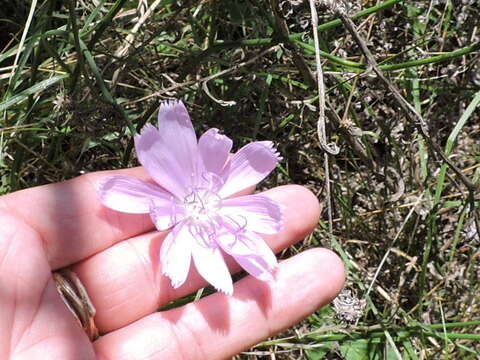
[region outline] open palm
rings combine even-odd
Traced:
[[[249,276],[235,283],[233,296],[216,293],[195,302],[171,310],[158,312],[159,308],[206,285],[193,268],[186,283],[176,290],[171,287],[169,279],[162,275],[159,250],[166,233],[156,232],[148,216],[119,213],[102,206],[96,198],[95,188],[98,180],[114,172],[103,172],[86,175],[66,182],[33,188],[0,197],[0,359],[97,359],[101,360],[180,359],[222,359],[233,355],[299,321],[334,298],[341,289],[344,279],[343,265],[335,254],[325,249],[309,250],[279,264],[274,282],[266,283]],[[268,192],[269,196],[286,206],[284,231],[264,239],[277,252],[301,240],[311,232],[318,221],[319,207],[316,198],[306,189],[294,185],[274,188]],[[59,296],[51,272],[69,265],[82,281],[97,311],[94,321],[102,336],[92,343]],[[147,176],[141,168],[115,171],[147,180]],[[226,259],[232,272],[240,270],[231,259]]]

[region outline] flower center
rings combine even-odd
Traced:
[[[221,198],[210,190],[205,188],[194,188],[191,193],[184,198],[184,206],[186,217],[190,220],[193,225],[207,225],[215,219],[213,219],[217,212],[221,207]]]

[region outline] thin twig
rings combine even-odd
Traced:
[[[282,42],[283,42],[286,49],[289,50],[292,57],[292,60],[296,67],[302,75],[303,79],[309,86],[313,87],[316,85],[317,81],[314,75],[302,54],[301,50],[293,39],[290,38],[290,34],[287,23],[279,8],[278,0],[270,0],[270,1],[276,24],[276,31],[278,32]]]
[[[235,72],[242,68],[251,64],[255,62],[260,58],[273,51],[279,48],[278,44],[263,51],[256,56],[248,60],[235,65],[229,68],[208,76],[202,78],[179,83],[146,96],[136,100],[126,103],[129,105],[147,100],[154,97],[158,97],[175,90],[189,86],[209,81],[222,76],[228,73]]]
[[[349,146],[353,151],[370,170],[376,175],[378,175],[378,171],[377,167],[375,163],[369,155],[365,147],[362,142],[358,140],[358,136],[353,132],[355,131],[353,127],[347,126],[342,125],[342,120],[338,114],[333,110],[333,105],[326,99],[328,106],[326,109],[326,114],[328,118],[336,129],[345,139]],[[361,131],[358,128],[357,131]]]
[[[135,37],[140,29],[148,19],[149,17],[161,3],[161,0],[155,0],[145,12],[138,20],[119,48],[115,51],[114,58],[119,59],[129,54],[130,49],[134,42]],[[120,73],[125,69],[126,63],[124,63],[121,67],[116,70],[113,75],[112,80],[111,88],[114,90],[118,82]]]
[[[400,92],[393,83],[388,80],[379,67],[373,55],[368,48],[365,42],[356,29],[355,25],[347,13],[337,8],[333,9],[340,18],[359,46],[362,52],[365,56],[369,65],[381,80],[391,92],[395,100],[405,113],[410,121],[417,127],[433,150],[437,153],[459,178],[471,194],[476,191],[478,187],[469,181],[455,165],[448,158],[437,143],[433,141],[429,133],[427,124],[423,118],[418,112],[400,93]]]
[[[202,84],[202,88],[206,95],[215,102],[220,105],[226,107],[233,106],[237,104],[237,102],[233,101],[227,101],[215,98],[208,88],[208,84],[207,86],[208,81],[204,81]]]
[[[8,86],[10,86],[21,54],[24,43],[25,43],[26,37],[30,28],[35,11],[36,6],[37,4],[37,0],[33,0],[31,4],[30,9],[28,16],[22,35],[14,61],[10,75],[9,79]]]
[[[340,152],[335,143],[327,144],[325,124],[325,89],[323,77],[323,73],[321,64],[319,40],[318,29],[318,16],[315,5],[314,0],[309,0],[311,13],[312,24],[314,39],[316,60],[317,80],[317,84],[319,96],[319,118],[317,124],[317,133],[321,147],[327,154],[336,155]]]
[[[330,184],[329,155],[336,155],[339,153],[339,149],[335,143],[328,144],[327,140],[325,122],[325,87],[323,78],[323,74],[320,55],[320,51],[318,29],[318,16],[315,5],[314,0],[309,0],[310,6],[315,47],[317,78],[317,83],[319,99],[319,117],[317,123],[317,135],[319,140],[320,146],[324,151],[324,168],[325,174],[326,196],[329,229],[330,237],[333,233],[333,218],[332,213],[331,190]]]

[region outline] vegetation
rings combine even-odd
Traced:
[[[333,247],[342,257],[349,273],[345,291],[333,305],[324,308],[281,336],[264,342],[237,358],[316,359],[478,359],[480,355],[480,160],[480,8],[477,0],[411,1],[394,0],[357,2],[347,10],[358,34],[367,46],[388,82],[383,82],[355,36],[333,9],[317,4],[321,55],[324,78],[327,109],[326,141],[339,147],[340,153],[326,156],[319,143],[317,130],[319,95],[315,77],[316,66],[310,3],[291,0],[131,1],[2,1],[0,12],[0,193],[6,193],[26,187],[68,179],[86,172],[136,166],[131,135],[156,118],[154,113],[163,99],[180,98],[186,102],[198,131],[218,126],[239,145],[257,139],[275,140],[285,160],[268,185],[299,183],[310,188],[324,204],[324,216],[315,234],[282,257],[312,246]],[[415,108],[419,119],[403,108],[389,86],[399,89],[399,95]],[[326,191],[326,165],[331,187]],[[326,210],[331,203],[331,225]]]

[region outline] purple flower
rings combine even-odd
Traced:
[[[147,124],[135,138],[135,146],[139,161],[158,185],[148,183],[136,178],[125,176],[111,176],[102,181],[99,188],[99,198],[104,205],[115,210],[128,213],[149,213],[158,231],[171,230],[165,239],[160,251],[163,273],[171,279],[172,286],[177,288],[186,281],[192,259],[200,275],[217,289],[227,294],[233,294],[232,280],[224,259],[222,252],[229,254],[250,274],[262,280],[269,280],[277,263],[275,256],[258,234],[273,234],[279,232],[282,226],[282,207],[266,196],[259,194],[235,197],[231,196],[260,182],[275,168],[280,158],[271,141],[260,141],[249,143],[231,157],[232,140],[214,128],[208,130],[197,140],[189,115],[183,103],[179,101],[161,104],[159,112],[159,129]]]

